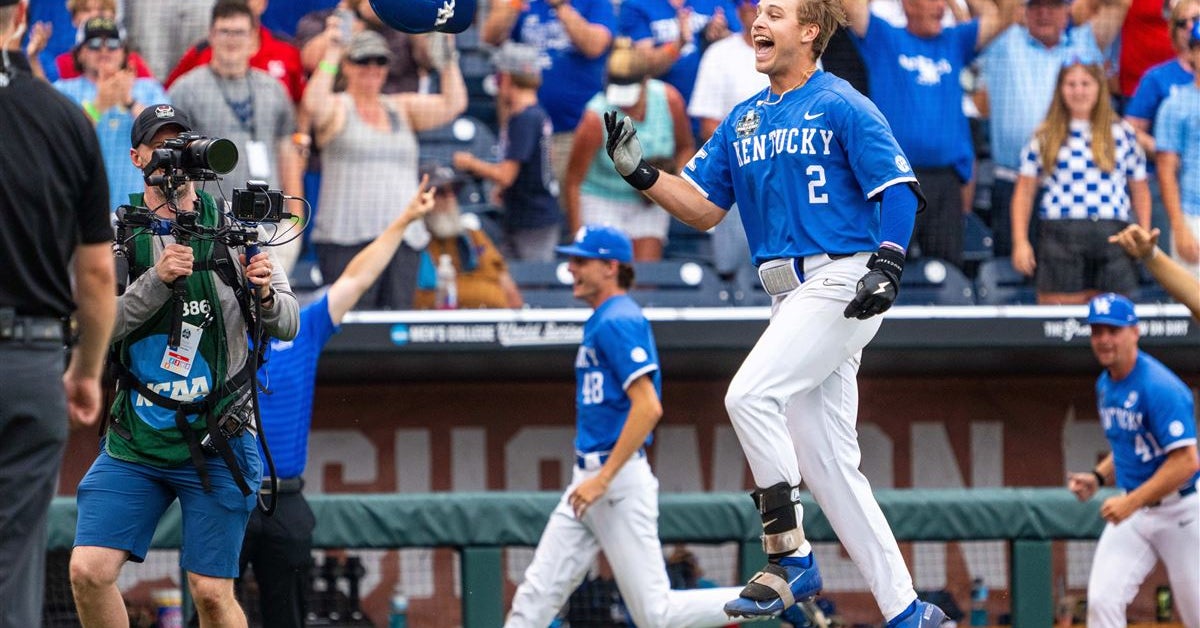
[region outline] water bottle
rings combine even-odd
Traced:
[[[457,295],[456,272],[452,259],[449,254],[444,253],[440,255],[436,271],[436,309],[457,309]]]
[[[988,626],[987,602],[988,598],[988,589],[982,578],[975,578],[972,583],[971,600],[970,626]]]
[[[389,628],[407,628],[408,624],[407,620],[408,602],[408,598],[398,586],[394,592],[390,602]]]
[[[157,609],[157,625],[161,628],[183,628],[182,603],[182,592],[178,589],[161,589],[152,591],[152,598]]]
[[[1165,585],[1160,585],[1156,590],[1156,621],[1160,623],[1170,623],[1173,619],[1173,604],[1172,593],[1170,587]]]

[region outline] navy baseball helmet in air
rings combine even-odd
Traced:
[[[377,15],[386,25],[406,33],[427,33],[433,31],[452,33],[462,33],[473,23],[476,11],[477,0],[370,0],[371,5]]]
[[[578,257],[618,261],[624,263],[631,263],[633,259],[633,248],[630,239],[621,231],[611,226],[605,225],[585,225],[576,232],[573,242],[569,245],[556,247],[556,251],[561,254]]]

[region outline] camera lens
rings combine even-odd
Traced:
[[[191,141],[186,147],[183,153],[181,166],[186,169],[192,169],[199,168],[211,170],[219,174],[226,174],[233,170],[238,161],[238,151],[235,144],[230,140],[222,138],[208,138]]]

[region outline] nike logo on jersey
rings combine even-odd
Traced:
[[[832,281],[829,279],[825,279],[822,281],[822,285],[828,287],[835,287],[844,286],[845,284],[837,282]]]
[[[876,295],[885,293],[886,289],[892,284],[886,281],[881,283],[877,289],[872,293]]]
[[[810,112],[806,112],[803,117],[805,121],[811,121],[816,119],[824,115],[824,112],[813,114]]]
[[[777,128],[766,133],[737,139],[732,144],[740,168],[752,163],[773,158],[782,154],[821,155],[826,156],[831,154],[831,144],[833,137],[833,131],[825,129],[807,128]]]
[[[1189,519],[1178,522],[1179,527],[1183,528],[1190,524],[1195,520],[1192,519]]]

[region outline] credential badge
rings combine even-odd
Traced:
[[[761,123],[761,116],[757,110],[752,108],[745,113],[735,124],[735,130],[737,137],[741,138],[750,136],[755,134]]]

